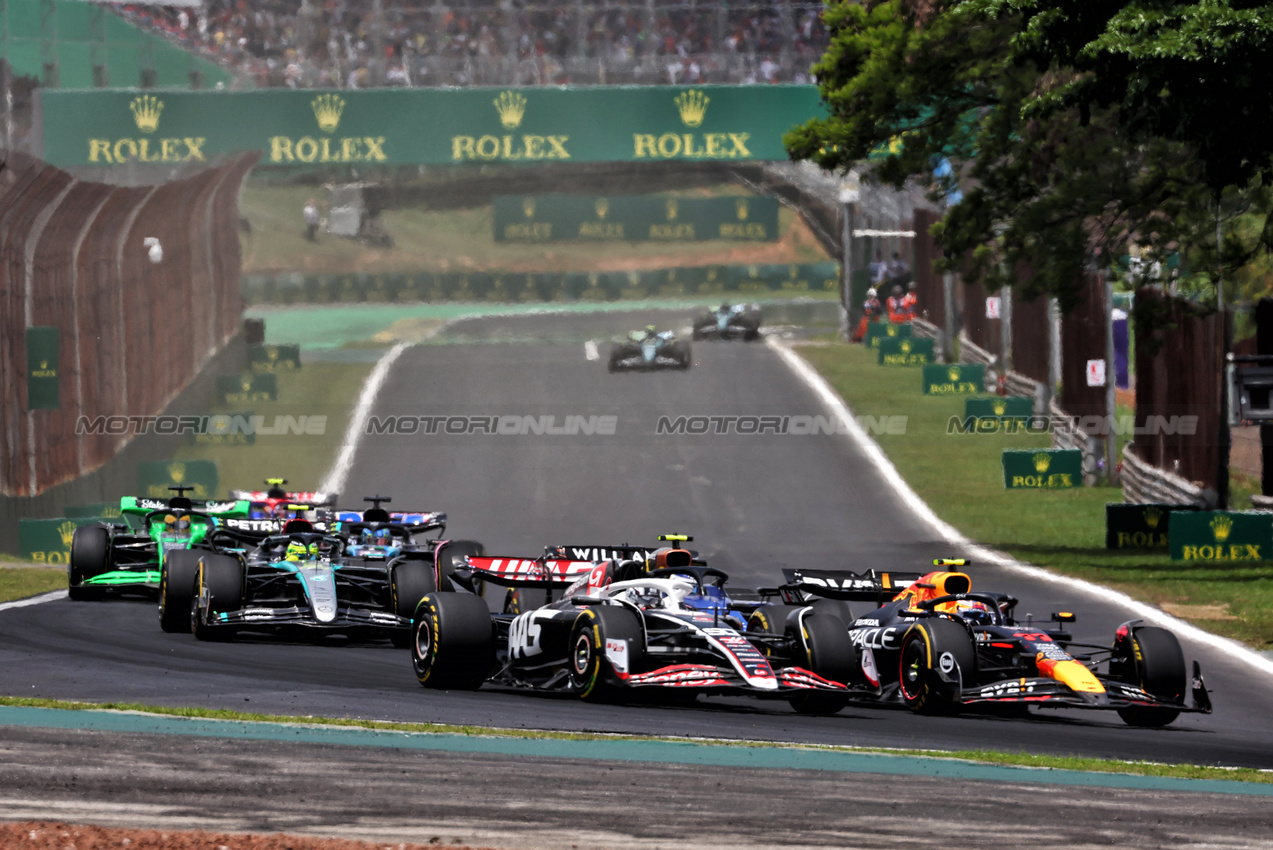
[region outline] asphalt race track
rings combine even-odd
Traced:
[[[545,544],[650,543],[659,532],[692,532],[696,548],[743,587],[775,583],[783,566],[920,570],[936,556],[957,556],[909,516],[847,436],[657,434],[659,416],[793,416],[826,414],[813,395],[763,343],[696,343],[691,371],[610,375],[604,367],[608,338],[647,319],[629,314],[519,317],[459,322],[445,338],[407,350],[391,371],[374,410],[374,416],[556,416],[617,415],[613,435],[383,434],[365,439],[343,492],[347,505],[375,492],[394,496],[393,507],[445,510],[452,520],[447,536],[481,539],[492,554],[536,556]],[[783,702],[701,698],[695,705],[593,706],[565,696],[483,689],[474,693],[425,691],[415,682],[406,653],[382,644],[352,644],[339,638],[302,644],[247,636],[225,646],[160,632],[153,602],[78,603],[59,601],[0,612],[0,693],[16,696],[202,706],[287,715],[357,716],[372,719],[944,749],[992,749],[1273,768],[1273,679],[1215,651],[1185,642],[1186,657],[1200,659],[1217,710],[1210,716],[1184,715],[1166,730],[1129,729],[1114,713],[1042,712],[1027,719],[983,716],[926,719],[898,709],[853,706],[830,718],[796,716]],[[1082,593],[1059,592],[998,568],[973,566],[974,588],[1007,590],[1022,599],[1017,614],[1073,610],[1075,639],[1107,643],[1126,613]],[[599,340],[600,360],[586,359],[586,340]]]

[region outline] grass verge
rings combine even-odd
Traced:
[[[918,369],[877,366],[875,352],[841,342],[800,348],[800,353],[826,378],[857,416],[907,415],[906,434],[874,437],[915,492],[942,518],[968,537],[1039,566],[1115,588],[1216,633],[1237,639],[1259,649],[1273,648],[1273,563],[1227,565],[1174,562],[1166,555],[1104,549],[1104,504],[1123,500],[1120,489],[1102,487],[1047,491],[1006,490],[1002,482],[1001,451],[1010,448],[1028,449],[1050,445],[1049,438],[1025,434],[946,434],[949,419],[963,416],[963,397],[923,396]]]
[[[65,570],[32,566],[28,567],[14,566],[0,567],[0,602],[6,602],[29,597],[56,590],[65,589],[68,583]]]
[[[270,715],[188,707],[178,708],[127,703],[91,703],[71,701],[0,696],[0,706],[47,708],[63,710],[101,710],[138,712],[157,715],[242,722],[282,723],[420,733],[527,739],[597,741],[660,741],[684,743],[688,740],[700,745],[812,750],[847,753],[918,757],[964,761],[1008,766],[1191,779],[1221,780],[1273,784],[1273,773],[1254,769],[1128,761],[979,750],[948,751],[916,749],[898,749],[799,744],[758,741],[570,732],[427,723],[400,723],[352,718]]]

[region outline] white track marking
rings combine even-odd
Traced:
[[[1055,584],[1121,605],[1141,619],[1170,629],[1179,635],[1219,651],[1264,673],[1273,674],[1273,661],[1233,640],[1217,636],[1118,591],[1087,581],[1052,573],[1041,568],[1020,562],[1006,555],[971,541],[952,526],[942,521],[908,485],[874,440],[859,426],[847,405],[813,367],[790,348],[771,336],[764,341],[845,425],[847,435],[916,517],[928,525],[949,544],[977,559],[1011,570],[1035,580]]]
[[[374,402],[394,363],[412,343],[400,342],[394,346],[380,358],[364,383],[354,412],[343,440],[340,454],[319,488],[319,492],[338,493],[342,490],[350,470]]]
[[[29,598],[8,602],[0,603],[0,611],[30,606],[65,598],[69,595],[66,590],[57,590]]]
[[[599,354],[597,345],[594,340],[589,340],[584,343],[584,348],[586,359],[590,361],[594,361],[599,359]]]

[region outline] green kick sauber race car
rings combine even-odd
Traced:
[[[246,500],[222,501],[193,501],[184,495],[190,487],[174,486],[175,496],[166,500],[125,497],[120,502],[124,523],[101,523],[82,526],[74,532],[68,566],[68,596],[74,600],[101,600],[111,591],[156,596],[159,590],[162,565],[167,552],[176,549],[188,549],[200,546],[208,534],[224,519],[249,517],[252,504]]]

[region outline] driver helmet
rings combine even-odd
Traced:
[[[874,287],[867,289],[866,294],[867,298],[872,298],[872,299],[877,297],[877,291]]]
[[[992,625],[995,621],[995,614],[991,606],[977,600],[958,600],[955,606],[955,613],[967,622],[979,625]]]
[[[307,544],[294,540],[288,543],[285,555],[285,560],[290,561],[313,560],[318,558],[319,554],[317,542]]]
[[[190,521],[188,517],[183,516],[179,517],[173,514],[165,515],[164,521],[165,525],[171,530],[184,530],[190,528]]]
[[[728,301],[721,304],[720,309],[721,311],[726,312],[730,310],[731,306]]]
[[[632,588],[626,594],[629,601],[636,605],[643,610],[664,607],[664,594],[658,588],[645,586]]]
[[[647,325],[645,331],[647,335],[652,335],[656,334],[657,330],[655,325],[651,324]]]

